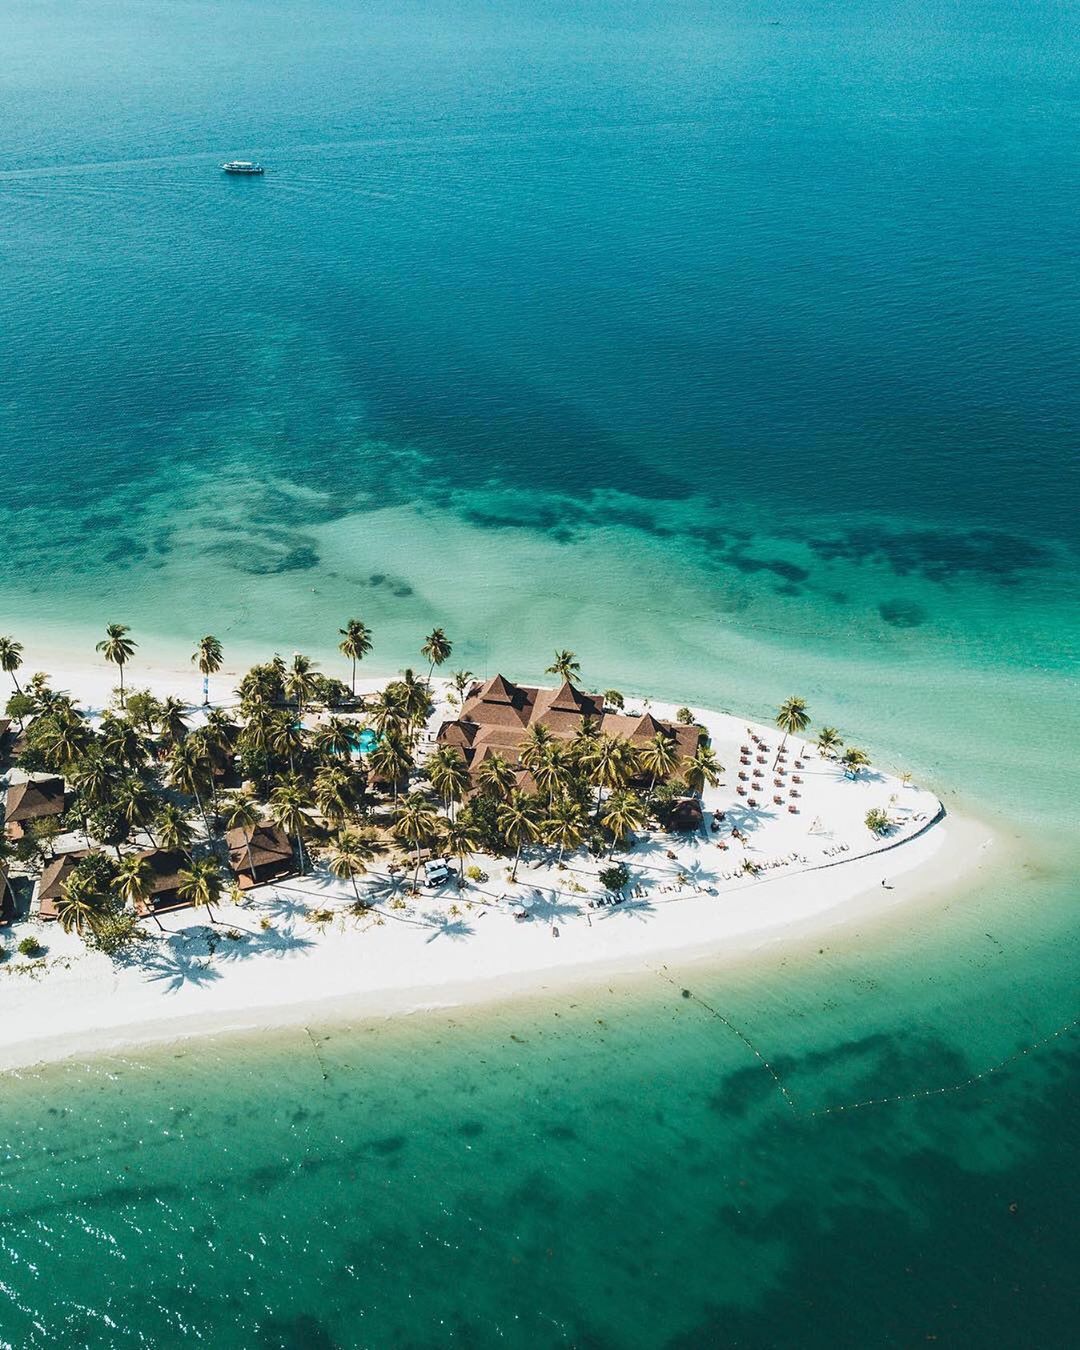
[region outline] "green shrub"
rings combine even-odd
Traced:
[[[116,957],[145,937],[134,914],[122,911],[105,911],[95,920],[93,928],[87,935],[86,942],[87,947],[101,952],[110,957]]]
[[[684,706],[677,710],[677,722],[683,725],[693,725],[694,721],[694,717],[692,712],[688,707]]]
[[[36,958],[44,954],[45,949],[34,937],[28,936],[19,941],[17,950],[22,955],[32,959]]]
[[[872,808],[866,812],[865,823],[868,829],[873,833],[880,836],[888,832],[892,828],[892,823],[886,811],[880,808]]]
[[[483,869],[476,865],[471,865],[465,869],[465,877],[469,880],[478,883],[483,883],[489,880],[488,874]]]
[[[629,884],[630,874],[628,867],[623,863],[607,867],[599,872],[599,881],[607,891],[617,892],[622,890]]]

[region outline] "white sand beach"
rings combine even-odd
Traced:
[[[824,933],[868,933],[874,924],[949,893],[989,863],[994,837],[980,822],[945,814],[934,794],[872,768],[853,780],[839,766],[793,736],[789,755],[803,757],[797,815],[773,804],[770,788],[755,812],[735,793],[741,748],[753,731],[768,745],[769,774],[780,733],[725,714],[694,709],[726,771],[719,786],[704,790],[705,827],[691,836],[641,832],[621,856],[632,878],[621,904],[597,904],[604,891],[595,878],[604,861],[576,853],[561,870],[547,847],[525,851],[516,884],[508,880],[509,860],[476,857],[488,880],[409,895],[409,876],[391,876],[378,860],[358,884],[371,909],[352,914],[353,888],[322,870],[249,892],[243,905],[221,905],[214,924],[190,908],[164,915],[131,958],[117,965],[53,923],[23,918],[4,934],[5,946],[32,932],[47,950],[36,961],[12,954],[0,967],[0,1069],[186,1035],[306,1022],[319,1009],[368,1018],[586,985],[618,972],[646,971],[670,959],[741,959],[819,941]],[[94,710],[106,704],[114,682],[106,669],[77,669],[55,662],[53,682]],[[131,670],[129,684],[199,700],[202,684],[195,670]],[[888,811],[895,827],[881,839],[866,829],[865,814],[873,806]],[[629,698],[626,707],[671,718],[673,707]],[[212,695],[225,697],[241,672],[225,671],[214,678]],[[450,709],[441,699],[429,726],[436,728]],[[709,828],[712,811],[725,816],[716,832]],[[742,869],[746,859],[760,869],[754,876]],[[745,833],[745,843],[731,837],[732,825]]]

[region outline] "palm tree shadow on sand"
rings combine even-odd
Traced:
[[[443,916],[430,916],[434,923],[433,931],[425,942],[430,943],[441,937],[446,937],[456,941],[462,940],[474,934],[476,929],[473,924],[461,918],[447,918]]]
[[[308,951],[315,945],[312,939],[300,933],[290,925],[281,928],[252,932],[244,932],[238,940],[225,938],[217,943],[215,955],[225,961],[236,962],[265,954],[282,955]]]
[[[170,943],[157,948],[154,952],[143,955],[138,962],[146,980],[164,987],[166,993],[174,993],[186,986],[203,987],[210,985],[221,979],[223,973],[212,964],[213,958],[208,954],[197,954]]]

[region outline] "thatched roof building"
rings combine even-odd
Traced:
[[[66,806],[65,782],[60,776],[14,783],[7,790],[5,806],[5,830],[9,839],[16,841],[25,836],[27,826],[31,821],[62,814]]]
[[[475,683],[468,692],[456,720],[444,723],[437,734],[438,744],[458,747],[472,773],[494,753],[516,766],[522,741],[533,726],[544,726],[556,739],[571,740],[589,720],[601,733],[625,739],[640,749],[660,733],[670,739],[680,760],[694,755],[701,737],[699,728],[661,720],[648,713],[637,717],[605,711],[603,696],[582,691],[566,679],[557,690],[515,685],[500,674],[485,682]]]
[[[187,856],[180,850],[154,849],[141,854],[142,859],[149,864],[153,877],[149,902],[136,905],[136,911],[141,917],[187,906],[192,902],[180,896],[179,889],[181,882],[179,872],[190,864]]]
[[[238,885],[244,890],[279,879],[295,871],[296,865],[294,849],[286,834],[277,825],[262,823],[252,830],[245,828],[232,829],[226,834],[225,839],[229,852],[229,865],[237,880]]]
[[[45,865],[38,883],[37,893],[38,911],[39,917],[46,920],[56,920],[59,916],[57,905],[63,895],[63,887],[71,875],[79,861],[88,854],[83,850],[63,854],[53,858]]]

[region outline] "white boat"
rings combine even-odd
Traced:
[[[244,175],[262,175],[265,171],[262,165],[249,161],[232,160],[222,164],[221,168],[225,173]]]

